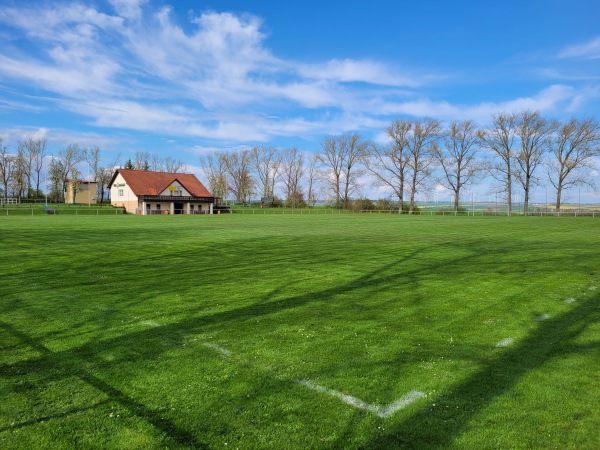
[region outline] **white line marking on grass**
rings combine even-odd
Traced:
[[[576,299],[572,297],[567,299],[566,298],[565,303],[570,304],[575,302],[576,300]]]
[[[514,339],[512,338],[506,338],[504,339],[503,339],[496,344],[496,347],[506,347],[510,345],[514,342]]]
[[[417,391],[411,391],[399,399],[387,406],[381,406],[369,404],[357,398],[329,388],[315,384],[308,380],[296,380],[296,382],[311,389],[328,395],[336,398],[353,407],[369,411],[383,418],[388,417],[399,410],[404,408],[418,399],[426,397],[424,393]]]
[[[228,357],[231,356],[231,352],[228,350],[215,344],[207,343],[202,343],[203,346],[211,349],[216,351],[224,356]]]
[[[160,325],[159,323],[149,320],[145,320],[147,321],[142,321],[141,324],[143,325],[155,327],[159,327]]]
[[[539,321],[543,321],[548,320],[551,316],[548,314],[543,314],[539,316],[538,316],[537,320]]]
[[[590,291],[594,291],[598,288],[595,286],[590,286],[588,290]]]

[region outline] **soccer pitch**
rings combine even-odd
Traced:
[[[600,218],[399,216],[395,215],[231,215],[215,216],[45,216],[0,218],[0,447],[5,448],[326,448],[600,448],[600,392],[598,385],[600,350]]]

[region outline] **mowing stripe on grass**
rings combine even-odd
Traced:
[[[366,410],[374,413],[380,417],[384,418],[388,417],[403,408],[409,405],[419,399],[427,396],[423,393],[415,390],[411,391],[399,399],[387,406],[380,406],[369,404],[357,398],[326,387],[315,384],[308,380],[301,380],[296,380],[296,382],[311,389],[328,395],[337,398],[347,404],[356,408]]]

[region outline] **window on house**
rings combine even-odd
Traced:
[[[122,189],[118,189],[118,195],[119,197],[123,197],[124,195],[124,190]]]
[[[159,204],[157,204],[156,207],[156,209],[160,210],[161,209],[161,205]]]

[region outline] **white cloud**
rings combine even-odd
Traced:
[[[97,133],[81,132],[59,128],[14,127],[10,128],[0,128],[0,135],[6,137],[7,141],[16,142],[21,139],[32,137],[35,139],[47,139],[51,152],[69,144],[78,144],[84,147],[89,146],[99,146],[103,148],[113,147],[126,142],[122,139],[113,138]]]
[[[589,89],[578,90],[570,86],[562,85],[553,85],[547,88],[543,89],[533,96],[521,97],[503,102],[484,102],[473,105],[452,104],[445,101],[432,101],[428,99],[409,101],[388,102],[377,105],[377,110],[388,115],[405,115],[417,117],[429,116],[444,120],[457,120],[472,119],[478,122],[486,122],[494,112],[515,112],[523,110],[536,110],[545,113],[553,113],[560,109],[572,109],[574,102],[582,101]]]
[[[71,97],[88,97],[95,94],[117,93],[122,90],[111,78],[118,70],[117,64],[110,61],[98,58],[93,61],[73,59],[70,67],[52,66],[34,60],[22,59],[13,59],[0,55],[0,71],[8,76],[32,83],[49,91]],[[68,60],[69,56],[65,55],[59,58]]]
[[[470,118],[486,122],[492,112],[533,109],[545,112],[576,109],[597,91],[556,84],[531,95],[499,102],[483,102],[463,105],[429,98],[419,89],[443,78],[438,74],[402,69],[383,61],[333,58],[324,62],[307,63],[278,58],[267,47],[262,18],[247,14],[203,12],[184,26],[177,23],[170,7],[155,9],[144,0],[109,0],[114,12],[103,12],[83,3],[61,3],[0,9],[0,22],[15,32],[19,39],[28,39],[34,51],[26,52],[3,37],[7,44],[0,48],[0,73],[24,92],[36,90],[36,96],[21,95],[31,99],[30,110],[42,111],[48,103],[87,118],[96,127],[138,130],[147,132],[217,140],[228,143],[255,141],[265,142],[277,136],[310,138],[324,134],[337,134],[349,130],[382,130],[391,118],[399,116],[430,116],[446,120]],[[565,49],[563,55],[593,57],[600,46],[600,38],[582,46]],[[2,100],[0,110],[18,107],[21,102]],[[381,133],[375,140],[384,141]]]
[[[569,86],[563,85],[553,85],[539,92],[536,96],[530,97],[523,97],[508,101],[499,105],[499,110],[514,111],[529,109],[528,110],[550,111],[555,108],[560,104],[573,98],[575,91],[575,89]]]
[[[33,6],[9,7],[0,8],[0,23],[4,23],[10,26],[19,28],[26,32],[27,36],[32,39],[42,39],[48,43],[59,43],[69,44],[85,42],[90,42],[90,38],[94,35],[93,30],[119,29],[122,25],[122,18],[105,14],[85,5],[76,3],[55,3],[50,6],[37,5]]]
[[[424,84],[427,78],[415,76],[409,76],[398,73],[389,66],[377,61],[359,60],[353,60],[349,59],[339,60],[334,59],[322,64],[311,64],[298,66],[298,72],[305,77],[320,80],[329,80],[343,82],[360,82],[379,85],[416,87]]]
[[[600,37],[597,37],[587,42],[567,47],[559,52],[559,58],[577,58],[592,59],[596,59],[600,58]]]
[[[545,78],[548,78],[556,80],[569,81],[594,81],[600,79],[600,74],[596,73],[592,74],[584,73],[579,73],[570,69],[564,69],[560,70],[551,68],[545,68],[541,69],[537,69],[535,73]]]
[[[133,20],[137,20],[141,19],[142,15],[142,6],[147,3],[147,0],[108,0],[109,2],[120,16],[124,18]]]

